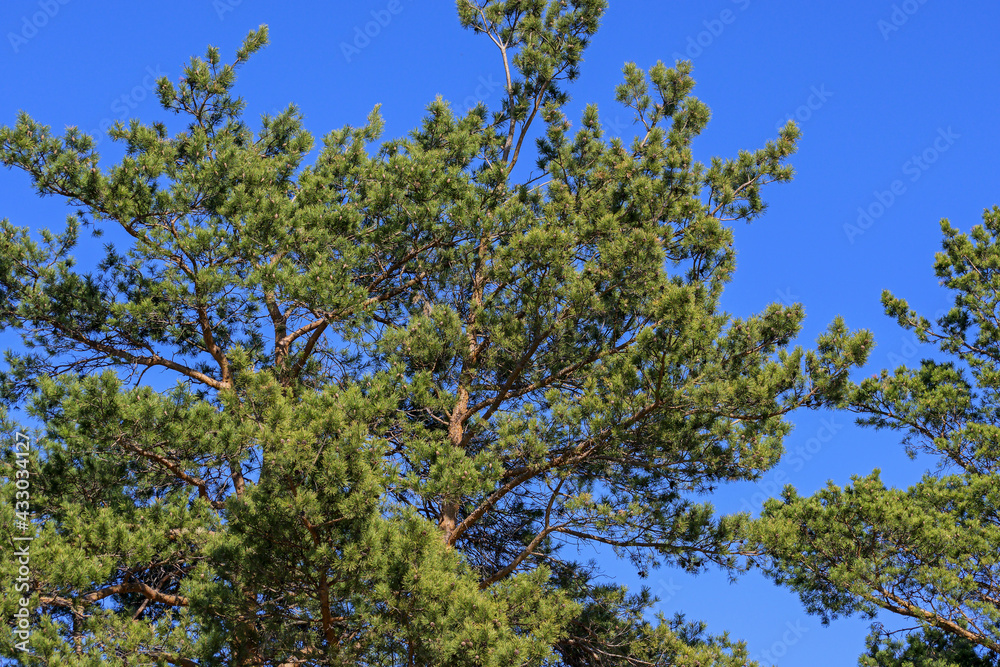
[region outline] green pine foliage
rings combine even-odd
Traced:
[[[774,559],[767,569],[776,581],[797,590],[809,609],[828,619],[855,612],[873,614],[881,608],[916,620],[926,634],[910,636],[908,648],[875,632],[870,664],[994,664],[1000,649],[1000,584],[1000,518],[1000,415],[997,410],[1000,381],[1000,209],[986,210],[983,223],[964,235],[942,220],[943,250],[937,254],[935,270],[943,285],[954,293],[954,306],[934,323],[911,309],[905,301],[886,292],[882,299],[886,312],[923,342],[936,342],[946,360],[923,360],[917,368],[899,367],[893,372],[883,371],[854,387],[846,404],[862,425],[899,432],[909,453],[932,456],[940,464],[909,489],[886,488],[877,471],[841,489],[833,484],[809,498],[787,489],[782,500],[770,501],[753,532]],[[903,656],[887,662],[889,654]]]
[[[859,667],[996,667],[1000,662],[1000,654],[994,653],[983,655],[981,649],[977,652],[977,645],[966,639],[933,627],[924,629],[922,633],[907,634],[905,641],[894,639],[886,639],[876,634],[869,638],[869,651],[867,655],[862,656],[859,662]]]
[[[181,82],[159,81],[158,96],[177,124],[119,124],[109,133],[127,155],[110,168],[101,163],[92,139],[72,127],[59,137],[26,115],[0,130],[0,163],[27,172],[40,196],[57,195],[76,209],[59,233],[0,225],[0,326],[23,337],[0,375],[4,398],[44,424],[30,465],[34,528],[31,565],[32,653],[19,653],[4,634],[0,652],[27,665],[167,665],[745,665],[746,647],[680,618],[649,620],[649,592],[629,593],[575,558],[575,545],[604,544],[639,567],[735,565],[746,516],[718,516],[699,496],[726,482],[756,479],[779,460],[790,410],[842,401],[850,369],[866,360],[871,338],[835,322],[813,352],[789,347],[803,316],[801,307],[773,305],[744,320],[722,311],[718,300],[735,267],[730,222],[755,220],[764,210],[761,187],[790,179],[797,129],[791,124],[762,149],[702,165],[692,157],[692,143],[710,118],[707,107],[693,96],[690,63],[626,68],[616,98],[635,113],[637,138],[608,137],[593,106],[575,124],[563,113],[571,83],[605,7],[601,0],[459,0],[460,23],[495,43],[508,79],[501,104],[459,115],[439,98],[409,136],[385,140],[377,107],[364,125],[331,131],[316,149],[294,105],[252,127],[234,90],[236,69],[267,42],[266,28],[251,32],[231,65],[214,49],[188,65]],[[4,448],[0,540],[11,543],[15,461],[10,442]],[[81,273],[73,263],[84,232],[114,236],[96,270]],[[16,610],[11,560],[2,559],[3,615]],[[170,391],[155,391],[142,381],[148,369],[177,381]]]

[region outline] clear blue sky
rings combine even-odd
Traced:
[[[802,301],[808,314],[802,341],[808,343],[839,313],[851,327],[872,329],[878,344],[868,372],[925,355],[880,311],[879,294],[887,287],[929,315],[949,304],[930,268],[940,240],[938,221],[945,216],[963,231],[979,221],[984,208],[999,204],[997,159],[1000,154],[1000,43],[996,38],[1000,4],[985,0],[957,3],[940,0],[855,0],[816,2],[745,0],[613,1],[572,92],[574,109],[596,101],[609,128],[629,132],[628,115],[612,101],[624,61],[646,66],[680,57],[693,59],[696,94],[712,108],[713,119],[695,149],[702,160],[762,146],[788,117],[797,117],[803,132],[794,182],[764,191],[771,208],[760,221],[737,228],[738,270],[725,298],[726,307],[740,316],[759,311],[772,301]],[[425,105],[439,94],[461,109],[480,98],[489,105],[499,102],[501,70],[491,43],[459,29],[452,2],[441,0],[356,0],[352,2],[233,0],[188,0],[100,3],[77,0],[5,0],[0,7],[0,124],[11,124],[20,109],[60,132],[68,124],[94,131],[118,118],[164,119],[151,90],[156,76],[180,77],[182,64],[212,43],[229,59],[249,29],[268,23],[272,43],[241,71],[238,86],[252,118],[296,102],[316,136],[348,123],[360,124],[374,105],[381,102],[388,136],[399,136],[417,125]],[[749,642],[753,656],[784,666],[854,665],[867,631],[866,621],[842,620],[825,627],[804,612],[796,597],[752,574],[731,586],[720,572],[692,578],[671,571],[654,571],[647,583],[665,599],[658,607],[669,615],[678,610]],[[758,509],[761,499],[789,481],[805,493],[878,467],[896,484],[912,482],[929,462],[908,462],[894,436],[857,430],[847,415],[798,414],[785,461],[760,483],[722,490],[712,499],[721,510]],[[0,173],[0,215],[21,226],[60,228],[68,210],[57,199],[37,200],[23,173]],[[610,575],[632,586],[640,585],[632,569],[601,556]],[[107,138],[100,144],[109,158],[118,155]]]

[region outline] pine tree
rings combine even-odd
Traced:
[[[880,608],[915,620],[923,631],[908,638],[907,655],[924,657],[912,664],[994,664],[1000,651],[1000,583],[1000,517],[1000,417],[996,393],[1000,387],[1000,291],[1000,209],[986,210],[983,223],[964,235],[942,220],[943,248],[936,256],[935,270],[943,285],[954,293],[954,306],[934,323],[913,311],[905,301],[885,291],[882,300],[886,312],[924,343],[937,342],[942,359],[924,359],[917,368],[900,367],[868,378],[852,389],[845,407],[859,414],[859,424],[899,432],[909,454],[931,456],[939,465],[909,489],[886,488],[877,470],[843,488],[832,484],[809,498],[787,488],[782,501],[770,500],[754,533],[773,560],[767,568],[776,581],[797,590],[808,608],[828,621],[846,613],[875,614]],[[872,637],[871,664],[896,664],[879,660],[903,651],[903,644],[876,630]],[[943,662],[932,662],[928,656],[954,655]]]
[[[576,131],[562,109],[606,4],[600,0],[459,0],[460,23],[496,44],[508,79],[500,108],[457,114],[439,98],[409,137],[382,141],[378,108],[363,126],[331,131],[307,166],[314,143],[294,105],[252,130],[234,90],[236,70],[267,41],[265,28],[252,32],[230,65],[213,49],[190,63],[180,84],[159,81],[159,99],[184,125],[172,134],[165,124],[119,123],[109,135],[127,149],[120,163],[105,169],[89,137],[72,128],[60,137],[25,115],[0,131],[0,163],[29,173],[39,194],[60,196],[77,209],[60,233],[42,231],[40,241],[5,220],[0,231],[0,324],[23,335],[23,349],[9,355],[2,379],[8,405],[25,405],[43,425],[31,462],[33,655],[16,654],[24,664],[88,664],[282,665],[745,665],[745,648],[680,618],[646,621],[651,596],[596,581],[596,567],[575,561],[569,544],[605,544],[639,567],[734,565],[745,516],[719,517],[697,497],[728,481],[756,479],[778,460],[790,410],[840,400],[850,368],[866,359],[870,338],[835,321],[815,352],[789,347],[803,316],[801,306],[770,305],[757,316],[736,319],[719,308],[720,294],[735,270],[730,222],[755,220],[763,211],[762,186],[789,180],[797,130],[791,124],[762,149],[703,165],[693,159],[691,144],[709,119],[708,107],[692,96],[691,64],[627,66],[616,99],[634,112],[639,134],[633,141],[606,136],[595,107],[587,107]],[[118,234],[94,272],[73,268],[83,231]],[[6,447],[2,540],[11,540],[16,456]],[[175,388],[159,392],[141,382],[146,369],[173,375]],[[3,614],[13,613],[17,597],[4,587]],[[1,586],[13,580],[4,559]]]
[[[962,637],[932,627],[926,628],[920,633],[908,633],[904,641],[890,638],[880,633],[873,633],[868,642],[869,652],[859,660],[860,667],[996,667],[1000,662],[1000,654],[992,653],[986,655],[972,642]]]

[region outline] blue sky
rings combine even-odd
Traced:
[[[693,60],[697,96],[710,106],[714,117],[695,147],[699,159],[761,147],[789,117],[797,119],[803,132],[794,182],[765,190],[770,209],[758,222],[737,227],[738,269],[724,301],[733,314],[748,315],[775,301],[804,303],[807,315],[802,341],[806,345],[838,314],[852,327],[872,329],[878,344],[867,373],[929,354],[882,313],[878,295],[887,287],[929,316],[949,305],[949,296],[939,288],[931,266],[940,241],[938,222],[944,216],[963,231],[980,221],[983,209],[1000,203],[997,191],[1000,130],[994,117],[1000,105],[1000,45],[996,39],[1000,4],[983,0],[950,4],[940,0],[853,0],[803,3],[786,0],[613,1],[572,88],[571,119],[587,103],[597,103],[610,132],[630,133],[629,117],[612,99],[625,61],[645,67],[680,57]],[[268,23],[272,43],[241,70],[238,86],[252,119],[296,102],[317,137],[345,124],[360,124],[374,105],[381,102],[388,137],[404,134],[416,125],[426,104],[440,94],[461,110],[478,100],[498,104],[502,69],[492,44],[459,28],[452,1],[436,0],[358,0],[351,2],[232,0],[187,0],[99,3],[76,0],[5,0],[0,7],[0,124],[11,124],[20,109],[58,131],[71,124],[95,132],[118,118],[166,119],[152,92],[156,76],[180,77],[183,63],[213,43],[229,60],[248,30]],[[854,665],[868,629],[865,620],[840,620],[827,627],[805,613],[796,597],[751,573],[732,586],[721,572],[692,577],[661,569],[644,582],[664,599],[658,608],[668,615],[679,610],[748,641],[753,656],[781,665]],[[723,489],[712,499],[721,510],[759,509],[760,500],[790,482],[804,492],[878,468],[897,485],[914,481],[929,462],[907,460],[893,435],[858,430],[848,414],[796,414],[787,458],[759,484]],[[38,200],[23,173],[0,173],[0,215],[23,227],[60,229],[68,211],[57,199]],[[610,576],[635,587],[641,584],[629,567],[601,557]],[[109,159],[118,154],[106,137],[100,147]]]

